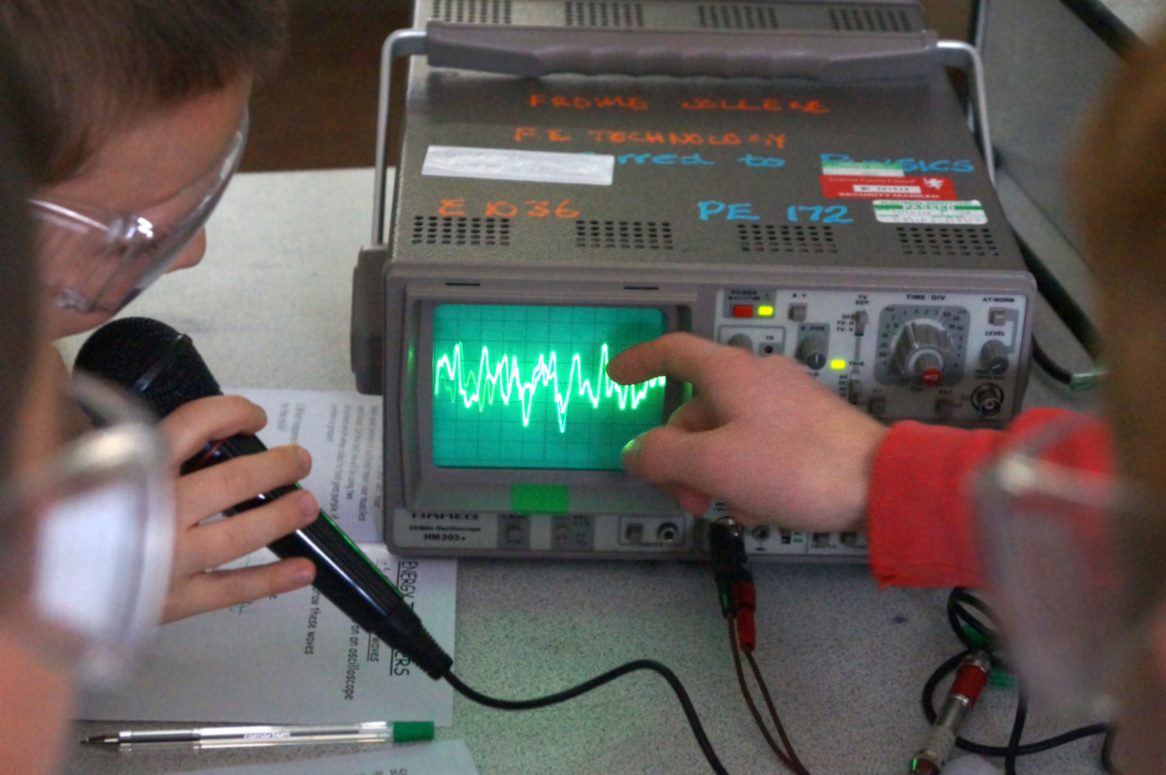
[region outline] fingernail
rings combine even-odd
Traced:
[[[628,441],[621,450],[621,458],[626,466],[629,459],[633,458],[639,454],[641,447],[641,442],[642,434]]]
[[[314,574],[312,567],[303,567],[297,569],[293,574],[293,579],[297,582],[303,584],[309,583],[313,580]]]
[[[304,447],[297,447],[297,453],[300,466],[301,476],[305,476],[310,472],[312,464],[311,454]]]
[[[319,514],[319,504],[316,498],[310,493],[305,491],[300,493],[299,498],[299,505],[302,512],[305,517],[314,519]]]

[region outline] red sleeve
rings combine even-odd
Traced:
[[[972,475],[978,468],[1004,448],[1059,420],[1072,416],[1071,412],[1054,409],[1036,409],[1024,413],[1004,431],[970,430],[905,421],[891,427],[876,454],[868,500],[868,526],[872,571],[880,585],[926,587],[979,586],[981,573],[973,521]],[[1110,456],[1108,445],[1098,439],[1105,434],[1098,424],[1090,437],[1080,439],[1081,456],[1107,467]]]

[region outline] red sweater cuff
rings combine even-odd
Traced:
[[[928,587],[978,586],[982,577],[974,521],[973,485],[976,471],[1003,446],[1037,428],[1070,415],[1063,410],[1043,409],[1027,412],[1006,431],[970,430],[905,421],[892,426],[877,451],[868,498],[868,526],[872,571],[880,585]]]

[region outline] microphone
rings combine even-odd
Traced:
[[[357,624],[409,658],[435,680],[446,676],[453,662],[430,635],[400,592],[323,510],[313,523],[268,545],[280,557],[307,557],[316,565],[315,588]],[[191,400],[223,394],[220,387],[190,339],[164,323],[148,318],[121,318],[105,324],[88,338],[77,355],[75,367],[120,385],[143,398],[161,418]],[[181,466],[184,474],[240,456],[264,451],[267,447],[254,435],[241,434],[209,443]],[[262,505],[298,488],[298,484],[263,493],[224,512],[229,516]]]

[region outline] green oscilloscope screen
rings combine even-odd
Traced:
[[[608,360],[631,345],[653,339],[667,331],[664,311],[655,308],[619,307],[438,304],[433,313],[433,391],[432,442],[434,466],[450,468],[482,468],[619,470],[621,448],[636,435],[661,423],[664,414],[665,380],[661,377],[629,388],[609,381],[604,370]]]

